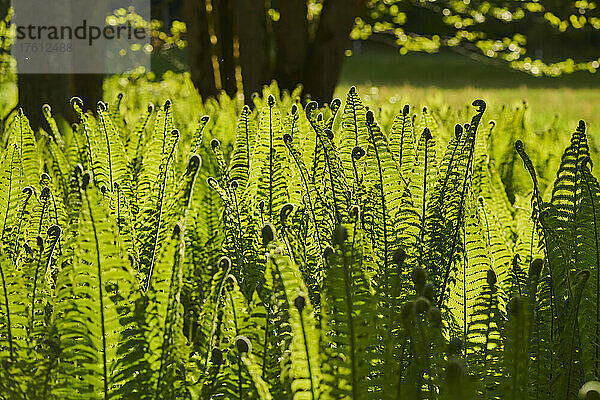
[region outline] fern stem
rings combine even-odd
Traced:
[[[468,325],[467,318],[468,314],[467,293],[467,285],[466,281],[467,273],[467,266],[466,241],[466,228],[467,227],[463,226],[463,255],[464,259],[462,265],[463,263],[463,283],[462,287],[463,291],[462,296],[463,294],[463,343],[467,344],[468,332]],[[466,357],[467,353],[466,346],[462,346],[464,347],[464,356]]]
[[[272,109],[273,105],[269,104],[269,221],[272,222],[273,220],[273,179],[274,167],[273,162],[274,162],[273,158],[273,154],[275,150],[273,147],[273,141],[272,118]]]
[[[53,368],[53,366],[57,360],[57,356],[53,356],[51,359],[50,365],[48,367],[45,374],[43,388],[41,399],[46,399],[47,397],[47,393],[49,385],[50,376],[52,372]]]
[[[169,288],[169,301],[166,312],[161,353],[161,362],[159,370],[159,375],[156,386],[156,399],[158,400],[161,393],[161,385],[163,381],[165,363],[166,359],[165,354],[172,339],[175,335],[172,328],[178,319],[177,309],[180,304],[181,288],[179,280],[181,279],[182,268],[181,264],[185,256],[185,234],[187,226],[187,221],[193,193],[193,189],[199,166],[199,157],[193,155],[188,166],[188,170],[192,175],[185,190],[185,203],[179,231],[179,235],[178,248],[175,254],[171,276],[171,282]],[[192,161],[196,161],[196,168],[190,172],[190,166],[193,166]]]
[[[519,296],[523,296],[522,291],[519,273],[520,273],[521,269],[518,265],[518,261],[516,257],[515,259],[514,257],[512,266],[513,270],[513,274],[515,277],[515,279],[518,291]]]
[[[39,236],[41,234],[42,230],[43,223],[45,211],[46,211],[48,200],[46,199],[43,203],[42,207],[42,211],[40,216],[40,220],[39,222],[37,235]]]
[[[325,144],[322,137],[317,132],[317,136],[323,148],[324,153],[328,172],[329,174],[332,193],[332,197],[334,208],[335,215],[336,219],[336,223],[341,223],[341,217],[338,208],[335,187],[335,183],[332,170],[331,163]],[[316,128],[315,131],[316,133]]]
[[[248,115],[246,115],[246,120],[244,126],[245,135],[246,141],[245,139],[246,149],[246,166],[245,164],[246,171],[249,171],[250,165],[250,146],[249,139],[250,141],[249,132],[249,122]]]
[[[243,247],[242,242],[243,233],[242,232],[242,224],[241,215],[239,209],[239,205],[237,200],[237,196],[236,189],[232,188],[231,192],[232,194],[233,201],[238,223],[236,225],[237,237],[238,245],[240,249]],[[239,253],[243,256],[243,251]]]
[[[167,134],[168,116],[170,107],[170,103],[171,104],[169,100],[164,104],[163,108],[165,115],[164,123],[163,128],[163,137],[161,149],[161,157],[164,156],[165,152],[165,147],[167,140]]]
[[[238,386],[239,396],[239,400],[243,400],[243,391],[242,368],[241,355],[238,355],[238,361],[237,359],[238,367]]]
[[[39,269],[40,269],[43,252],[44,249],[42,244],[39,249],[37,263],[34,275],[34,280],[33,285],[31,305],[31,320],[29,325],[30,334],[29,332],[30,337],[33,333],[35,316],[35,306],[36,292],[38,279]]]
[[[92,152],[89,135],[88,128],[87,124],[84,119],[84,115],[82,113],[81,117],[83,124],[83,133],[84,133],[87,145],[87,155],[89,159],[89,167],[92,171],[94,179],[95,182],[96,180],[96,173],[92,156]]]
[[[408,113],[404,114],[403,112],[402,125],[400,139],[400,143],[399,156],[398,165],[400,169],[401,174],[403,170],[402,167],[403,156],[404,148],[404,139],[406,123],[406,119],[408,118]]]
[[[536,337],[535,336],[536,344],[536,352],[535,356],[536,362],[536,373],[535,386],[536,400],[539,400],[540,396],[540,360],[540,322],[538,314],[536,309],[537,307],[536,303],[537,295],[537,280],[534,287],[533,298],[533,315],[535,327]]]
[[[425,362],[418,374],[418,380],[417,391],[419,400],[423,398],[423,379],[426,373],[427,374],[429,382],[427,385],[431,393],[433,393],[433,390],[431,382],[431,375],[430,371],[431,367],[431,363],[429,351],[430,341],[425,332],[422,322],[421,318],[417,318],[416,322],[419,335],[424,344],[422,358]]]
[[[106,142],[107,149],[108,155],[109,179],[110,183],[110,189],[112,193],[114,189],[113,184],[113,173],[112,166],[111,149],[109,137],[104,116],[102,111],[99,116],[102,123],[102,125]]]
[[[568,325],[569,335],[570,333],[569,357],[566,363],[567,367],[567,381],[566,388],[565,399],[569,397],[569,392],[571,388],[571,382],[573,370],[575,366],[573,361],[574,353],[578,352],[575,348],[575,343],[576,339],[579,339],[578,333],[579,329],[577,316],[579,315],[579,311],[580,307],[583,288],[586,282],[589,277],[589,273],[586,269],[587,274],[587,278],[583,281],[582,287],[578,291],[577,298],[570,297],[569,300],[572,300],[576,303],[571,315],[576,317],[572,325]],[[577,273],[581,275],[581,272]]]
[[[424,158],[424,162],[423,185],[423,189],[421,224],[420,240],[423,242],[425,230],[426,210],[426,205],[427,183],[427,176],[428,156],[429,138],[429,134],[424,132],[425,141]]]
[[[359,179],[358,171],[356,165],[356,161],[353,156],[352,158],[351,156],[352,165],[353,169],[354,183],[353,189],[354,188],[353,194],[354,196],[358,197]],[[359,198],[357,202],[361,201],[360,200]]]
[[[117,219],[116,217],[117,227],[120,234],[121,231],[121,225],[120,206],[120,186],[119,186],[116,191],[117,197]]]
[[[23,152],[23,113],[22,108],[20,112],[19,123],[19,135],[20,133],[19,150],[20,154],[19,154],[21,162],[23,159],[24,161]]]
[[[558,248],[561,254],[562,260],[569,260],[566,255],[564,249],[559,244],[559,239],[554,235],[552,230],[544,226],[542,221],[542,227],[545,239],[545,245],[546,257],[548,264],[548,268],[550,276],[552,280],[551,291],[552,289],[552,299],[555,299],[554,290],[554,273],[553,273],[547,248],[548,244],[548,238],[552,239]],[[569,272],[567,269],[566,278],[568,290],[568,298],[572,299],[573,297],[570,278],[569,276]],[[562,310],[556,310],[557,316],[556,320],[558,327],[559,332],[561,328],[560,322],[561,322],[559,317],[563,315]],[[552,320],[554,323],[554,318]]]
[[[476,100],[471,104],[477,108],[477,114],[474,115],[471,121],[467,135],[465,137],[465,143],[470,142],[468,158],[466,166],[465,175],[459,206],[456,228],[452,241],[452,247],[448,257],[447,263],[441,265],[446,265],[446,269],[441,290],[438,294],[437,302],[439,307],[441,307],[452,269],[452,260],[457,246],[460,227],[463,218],[464,210],[464,206],[469,178],[471,174],[474,154],[477,129],[486,108],[485,102],[481,100]]]
[[[358,138],[358,124],[356,112],[356,106],[354,102],[354,98],[353,97],[352,106],[352,113],[354,124],[353,124],[355,136],[355,142],[354,146],[358,146],[359,145]]]

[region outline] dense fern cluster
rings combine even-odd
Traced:
[[[180,118],[170,100],[134,119],[135,97],[128,106],[120,94],[113,104],[99,103],[95,112],[86,112],[79,98],[71,100],[79,122],[71,126],[53,118],[50,107],[44,107],[49,129],[33,132],[24,114],[15,112],[3,135],[0,178],[0,399],[520,399],[573,399],[585,382],[600,379],[600,186],[591,172],[590,151],[582,122],[563,155],[555,182],[544,192],[521,140],[498,160],[489,152],[498,128],[481,124],[486,104],[476,99],[470,120],[454,126],[451,136],[426,108],[414,116],[407,105],[382,128],[375,119],[387,117],[366,108],[353,88],[343,104],[338,98],[321,107],[314,102],[300,103],[298,93],[279,95],[273,87],[232,119],[238,104],[226,98],[201,105],[207,116]],[[512,175],[520,155],[533,181],[533,191],[526,195],[512,187]],[[593,381],[581,390],[594,390]]]

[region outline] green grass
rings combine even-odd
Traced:
[[[399,55],[394,50],[368,49],[347,58],[344,64],[340,82],[336,95],[341,97],[351,85],[356,85],[366,102],[375,105],[391,103],[399,108],[405,103],[434,106],[444,104],[454,107],[463,107],[475,98],[483,98],[492,112],[503,105],[513,106],[526,101],[530,110],[529,117],[533,130],[543,130],[555,114],[559,114],[561,126],[575,127],[578,120],[583,119],[587,122],[593,135],[600,135],[600,74],[578,73],[557,78],[539,78],[501,66],[493,65],[452,53]]]

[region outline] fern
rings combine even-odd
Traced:
[[[81,206],[80,220],[76,227],[76,234],[69,246],[73,254],[73,261],[60,272],[57,283],[57,310],[54,319],[62,350],[60,358],[62,367],[53,390],[56,395],[76,396],[76,393],[94,398],[109,398],[117,383],[113,379],[112,367],[116,361],[116,348],[123,330],[120,320],[132,311],[124,302],[124,297],[135,288],[135,279],[129,267],[129,263],[121,251],[119,241],[115,245],[116,225],[108,216],[105,208],[98,205],[101,198],[98,189],[90,187],[90,174],[81,174],[80,189]],[[78,377],[77,382],[73,381],[72,376]]]
[[[374,343],[373,331],[368,326],[372,326],[375,306],[366,277],[360,267],[362,263],[368,260],[370,247],[356,223],[348,228],[342,225],[336,228],[333,239],[336,249],[330,250],[329,261],[330,268],[327,285],[327,301],[323,307],[322,316],[323,348],[329,362],[321,366],[323,377],[323,387],[322,398],[342,398],[346,396],[356,399],[365,398],[367,394],[371,347]]]
[[[597,231],[600,187],[592,172],[591,152],[584,122],[580,123],[561,159],[556,179],[548,185],[553,158],[535,151],[531,160],[518,136],[538,141],[526,124],[526,108],[505,109],[484,129],[480,126],[486,106],[480,99],[473,102],[475,109],[426,108],[414,116],[407,105],[395,115],[389,107],[371,112],[352,87],[344,103],[338,98],[323,106],[309,100],[302,109],[299,88],[291,94],[271,84],[252,99],[254,110],[224,95],[201,102],[190,83],[171,74],[158,85],[145,76],[109,85],[110,106],[100,101],[95,112],[85,112],[81,99],[71,99],[78,123],[70,126],[43,106],[48,131],[33,132],[21,110],[12,114],[3,136],[0,164],[0,399],[295,399],[565,399],[587,390],[598,377],[600,243]],[[519,155],[533,183],[531,191],[520,180],[514,162]],[[174,96],[177,105],[161,99],[162,93]],[[549,153],[558,154],[558,145],[547,145]],[[468,124],[454,124],[470,115]],[[546,165],[538,174],[533,165]]]

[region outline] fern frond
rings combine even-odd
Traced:
[[[365,272],[364,265],[367,261],[368,252],[366,248],[368,242],[357,224],[348,228],[342,225],[337,227],[333,239],[336,249],[332,251],[328,258],[329,271],[326,284],[326,296],[322,302],[322,346],[326,356],[321,366],[323,376],[321,399],[334,399],[348,397],[355,399],[366,398],[369,386],[368,376],[370,372],[371,359],[373,352],[372,346],[376,343],[373,330],[375,313],[375,305]]]
[[[236,129],[236,137],[234,147],[229,165],[229,176],[237,182],[242,191],[246,188],[246,184],[248,180],[250,160],[251,151],[251,147],[254,143],[256,136],[256,127],[254,124],[249,107],[245,106],[242,111],[238,119],[238,123]]]
[[[412,170],[415,163],[415,144],[412,121],[409,111],[409,105],[403,107],[402,113],[397,115],[394,120],[389,135],[389,146],[394,159],[398,165],[401,173],[405,181],[409,184],[412,177]]]
[[[276,254],[272,256],[271,261],[277,269],[283,283],[288,304],[291,329],[291,341],[290,348],[291,368],[290,373],[292,381],[291,386],[293,393],[293,399],[319,399],[320,377],[319,333],[314,323],[313,308],[307,296],[307,288],[304,284],[301,273],[297,265],[287,257]]]
[[[341,119],[341,135],[339,143],[340,154],[340,158],[345,177],[346,182],[354,182],[353,187],[358,184],[353,169],[352,153],[354,148],[358,146],[366,149],[369,140],[366,116],[366,109],[356,91],[356,87],[351,87],[347,95],[345,104]]]
[[[127,299],[138,284],[119,241],[114,242],[117,235],[116,223],[110,217],[98,189],[90,186],[90,175],[86,173],[80,179],[80,192],[81,210],[79,223],[71,227],[69,248],[74,257],[68,264],[64,264],[57,281],[57,303],[53,319],[60,341],[61,350],[60,361],[61,368],[52,392],[57,396],[83,396],[108,399],[118,383],[114,378],[117,355],[117,347],[124,329],[121,321],[133,312]]]

